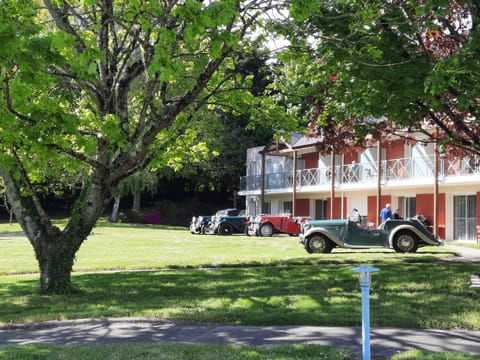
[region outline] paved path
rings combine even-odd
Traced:
[[[447,244],[445,247],[459,253],[459,256],[454,256],[441,259],[444,262],[469,262],[480,263],[480,250],[473,248],[464,247]]]
[[[360,327],[279,326],[242,326],[203,324],[181,321],[142,319],[129,319],[90,319],[70,321],[48,322],[24,325],[5,326],[0,329],[0,345],[51,344],[61,345],[84,344],[142,343],[149,342],[163,343],[172,342],[251,345],[274,344],[293,344],[297,343],[308,344],[329,345],[339,348],[347,348],[352,350],[359,359],[362,353],[362,336]],[[387,357],[412,349],[418,349],[436,352],[452,352],[476,354],[480,353],[480,331],[449,331],[414,329],[384,328],[371,328],[371,358]]]
[[[0,326],[0,346],[34,344],[87,344],[136,343],[155,342],[159,343],[174,342],[253,345],[270,344],[293,344],[297,343],[325,345],[351,349],[357,358],[361,358],[362,348],[361,327],[286,326],[237,326],[199,323],[169,320],[133,318],[122,319],[91,319],[64,321],[56,321],[27,324]],[[371,358],[385,358],[412,349],[417,349],[435,352],[453,352],[475,354],[480,354],[480,331],[407,329],[403,328],[371,328]],[[446,261],[461,261],[480,262],[480,250],[446,245],[454,250],[462,255]]]

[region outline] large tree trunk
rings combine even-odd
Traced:
[[[20,183],[13,178],[10,173],[0,166],[0,174],[4,179],[6,190],[16,217],[29,240],[34,250],[39,265],[40,275],[40,290],[42,294],[51,293],[64,294],[72,291],[71,277],[75,256],[78,250],[91,231],[102,211],[111,199],[111,193],[107,185],[98,183],[86,185],[77,199],[70,218],[65,228],[61,230],[53,224],[44,211],[34,193],[23,197],[20,188]]]
[[[47,239],[39,239],[36,243],[40,245],[34,248],[40,271],[40,291],[42,294],[51,293],[66,293],[70,292],[72,288],[71,279],[71,274],[75,257],[76,250],[72,247],[71,243],[65,240],[60,232],[58,235]]]

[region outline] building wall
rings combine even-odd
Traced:
[[[352,194],[349,198],[349,204],[350,208],[347,210],[351,212],[354,208],[358,210],[361,216],[367,216],[368,214],[368,203],[366,195],[362,193],[360,194]]]
[[[386,160],[395,159],[399,159],[404,158],[404,141],[402,140],[393,140],[391,141],[387,141],[384,145],[384,147],[386,151]]]
[[[295,216],[310,216],[310,203],[309,199],[296,199],[295,206]]]
[[[260,151],[264,148],[262,147],[253,147],[255,148],[251,148],[247,149],[247,158],[246,156],[247,161],[246,174],[249,175],[257,175],[261,174],[261,156]]]
[[[327,202],[326,211],[328,218],[347,218],[353,208],[359,209],[361,215],[366,215],[368,222],[377,224],[379,220],[379,209],[377,209],[377,184],[375,179],[371,183],[353,184],[335,190],[334,209],[334,214],[330,214],[331,210],[331,191],[329,183],[317,188],[301,188],[297,191],[294,216],[315,216],[315,200],[322,200]],[[446,173],[447,178],[441,179],[439,185],[437,226],[439,238],[452,240],[454,235],[454,197],[476,195],[476,223],[480,225],[480,181],[469,180],[470,174],[464,174],[454,179],[449,179],[448,175],[454,175],[464,166],[468,159],[459,159],[457,163],[453,162]],[[425,214],[432,224],[434,217],[433,198],[434,183],[433,178],[416,181],[406,181],[402,178],[395,184],[390,183],[386,185],[382,182],[380,209],[388,202],[392,204],[392,212],[397,208],[401,209],[401,215],[405,217],[405,205],[407,197],[415,200],[416,207],[414,211],[418,214]],[[420,157],[419,161],[415,163],[416,171],[424,171],[431,162],[433,154],[433,145],[419,142],[411,145],[405,143],[401,140],[392,140],[383,142],[381,154],[383,160],[399,160],[406,159],[406,164],[410,157]],[[336,165],[348,165],[355,161],[360,163],[371,164],[376,169],[377,148],[374,146],[359,153],[354,151],[334,157]],[[297,169],[312,169],[319,168],[323,171],[331,166],[330,155],[322,156],[312,147],[311,153],[303,153],[298,160]],[[282,213],[284,201],[293,201],[292,189],[279,189],[265,193],[265,201],[271,203],[271,213]],[[249,169],[256,169],[256,174],[260,174],[261,158],[258,154],[262,147],[249,150],[247,161],[254,162],[255,166],[247,165],[247,174]],[[259,198],[258,194],[246,196],[247,209],[251,214],[259,212],[260,207]],[[275,163],[284,165],[283,172],[290,168],[284,164],[292,161],[290,156],[270,156]]]
[[[332,217],[331,212],[331,197],[327,198],[327,214],[328,218],[338,219],[347,217],[348,199],[345,197],[335,197],[334,202],[334,213]],[[343,215],[342,213],[343,210]]]
[[[319,160],[318,162],[319,157],[318,153],[314,152],[313,153],[303,154],[301,157],[302,160],[304,160],[304,168],[306,169],[310,169],[317,168],[319,164]]]
[[[476,225],[477,233],[477,243],[479,243],[480,239],[479,227],[480,225],[480,191],[476,193],[477,204],[476,202],[477,208],[476,212],[477,216],[477,227]]]
[[[430,224],[433,225],[434,213],[435,209],[433,208],[434,200],[434,193],[424,193],[422,194],[417,194],[416,199],[416,203],[417,213],[425,215],[429,220]],[[438,233],[439,237],[444,239],[446,234],[445,233],[445,197],[446,199],[445,193],[439,193],[437,200],[438,215],[437,219]]]
[[[377,197],[376,195],[374,196],[368,196],[368,208],[367,221],[371,223],[378,224],[380,224],[380,212],[385,206],[388,203],[392,204],[392,196],[390,195],[381,195],[380,208],[377,212]],[[395,210],[393,204],[392,206],[392,212]]]
[[[345,153],[344,156],[344,164],[346,165],[358,162],[358,153],[355,151],[351,151],[353,152]]]

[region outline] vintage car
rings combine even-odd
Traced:
[[[420,247],[431,245],[432,246],[438,246],[443,245],[442,241],[438,239],[419,221],[415,219],[403,220],[390,219],[381,224],[379,228],[373,229],[369,229],[356,219],[351,219],[345,220],[318,220],[308,221],[301,226],[301,232],[299,241],[308,253],[330,253],[334,247],[355,249],[380,247],[393,249],[397,252],[404,253],[414,253]]]
[[[282,215],[271,215],[261,214],[250,220],[245,233],[250,236],[258,236],[269,237],[276,233],[282,233],[292,235],[298,235],[300,232],[300,224],[310,218],[304,217],[294,217],[290,214]]]
[[[192,217],[190,225],[190,232],[193,234],[204,234],[208,228],[211,222],[213,216],[226,214],[229,216],[235,216],[239,214],[241,210],[231,208],[233,209],[226,209],[218,210],[215,215],[203,216]]]
[[[245,215],[245,210],[240,211],[235,215],[231,215],[228,211],[223,211],[217,212],[216,216],[212,216],[211,220],[205,229],[205,234],[217,234],[228,235],[236,233],[244,233],[248,222],[248,216]]]
[[[196,216],[198,217],[193,216],[190,225],[190,232],[193,234],[204,234],[205,228],[211,220],[212,216]]]

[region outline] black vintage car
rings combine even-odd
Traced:
[[[190,232],[193,234],[203,234],[205,230],[205,228],[211,220],[212,216],[208,216],[202,216],[192,217],[192,219],[190,225]]]
[[[230,209],[226,209],[218,210],[215,215],[206,215],[196,216],[192,217],[190,225],[190,232],[193,234],[204,234],[209,230],[212,219],[215,216],[237,216],[241,210],[232,208]]]
[[[245,210],[239,210],[236,215],[232,215],[226,211],[222,212],[217,212],[217,214],[211,218],[211,220],[205,230],[205,234],[217,234],[228,235],[236,233],[245,233],[248,222],[249,217],[245,214]]]

